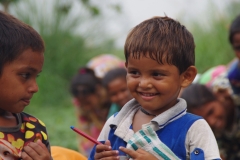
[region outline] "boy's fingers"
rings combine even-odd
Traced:
[[[144,150],[139,148],[139,149],[136,150],[136,152],[143,154],[147,152],[147,151]]]
[[[137,152],[133,150],[128,149],[123,147],[119,147],[120,150],[127,154],[132,158],[135,159],[137,156]]]
[[[105,145],[111,146],[111,143],[108,139],[105,143]]]
[[[114,159],[117,157],[119,152],[115,150],[110,150],[112,151],[105,151],[98,153],[95,154],[94,158],[97,159],[107,158],[111,159],[111,157]]]
[[[37,140],[37,144],[42,147],[45,151],[49,152],[45,144],[41,142],[43,141],[39,140],[41,139]]]
[[[111,146],[110,146],[103,144],[99,144],[101,145],[97,145],[96,148],[96,153],[102,152],[105,151],[110,151],[112,149]]]

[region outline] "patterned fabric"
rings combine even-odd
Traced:
[[[18,125],[14,127],[0,127],[0,152],[3,153],[4,151],[8,152],[8,157],[13,157],[20,156],[22,151],[23,147],[27,145],[31,142],[35,142],[39,139],[44,143],[49,150],[50,153],[50,147],[48,139],[48,137],[45,125],[42,121],[26,113],[22,112],[23,113],[16,114],[17,122],[18,120]]]
[[[225,131],[223,135],[217,135],[216,137],[218,145],[219,145],[220,153],[224,160],[240,160],[240,115],[238,115],[237,119],[235,122],[234,127],[233,125],[233,130],[229,131],[230,132]],[[238,112],[239,114],[239,111]]]
[[[142,148],[142,149],[151,153],[156,157],[159,159],[170,160],[179,160],[179,159],[163,142],[159,139],[157,134],[156,133],[153,129],[154,125],[153,125],[150,123],[148,124],[143,125],[142,129],[135,133],[131,139],[129,140],[126,148],[134,150],[137,150],[138,148]]]

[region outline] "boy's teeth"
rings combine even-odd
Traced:
[[[147,96],[154,96],[156,94],[148,93],[142,93],[142,95]]]

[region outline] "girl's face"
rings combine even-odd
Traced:
[[[98,94],[92,94],[85,96],[81,96],[77,97],[78,100],[80,104],[82,110],[83,109],[85,111],[92,111],[96,109],[97,109],[100,104],[99,103],[99,99],[97,95]]]
[[[108,91],[110,98],[111,102],[115,103],[121,107],[123,107],[131,98],[132,100],[132,97],[127,87],[127,83],[125,78],[117,78],[115,79],[108,84]]]
[[[223,106],[219,101],[215,100],[215,101],[210,102],[195,109],[192,109],[192,113],[203,117],[208,123],[214,132],[215,131],[222,131],[226,126],[227,116],[226,118],[225,110]]]
[[[77,97],[76,97],[77,99],[80,104],[81,109],[85,111],[92,111],[97,109],[100,108],[101,104],[101,100],[99,100],[103,97],[100,95],[99,94],[99,89],[100,89],[97,85],[95,91],[90,90],[90,89],[80,85],[79,87],[78,85],[78,89],[79,93]]]

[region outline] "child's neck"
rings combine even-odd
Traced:
[[[17,123],[17,119],[16,117],[13,113],[5,111],[5,110],[0,109],[0,127],[12,127],[16,126],[18,122]]]

